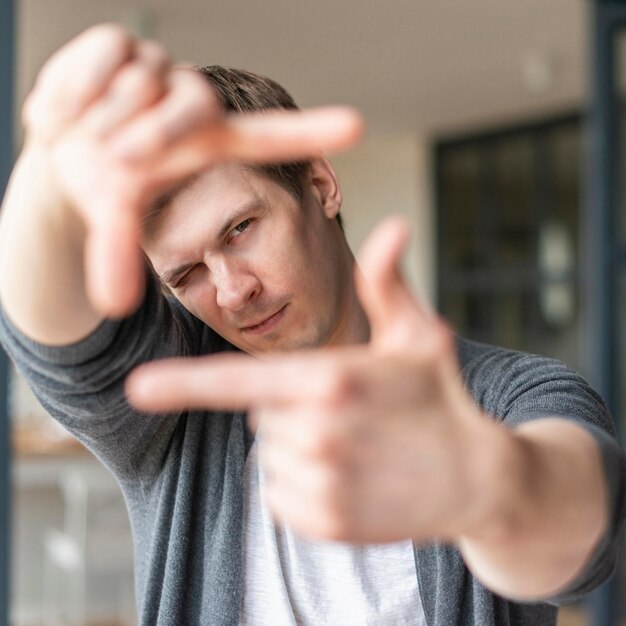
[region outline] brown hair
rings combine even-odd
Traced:
[[[208,80],[220,99],[222,105],[227,112],[243,113],[271,109],[298,109],[296,103],[287,91],[277,83],[270,79],[244,70],[226,68],[216,65],[197,68]],[[254,166],[253,170],[265,175],[282,186],[299,200],[302,198],[303,189],[309,166],[308,162],[295,162],[291,163]]]
[[[205,77],[218,97],[222,106],[227,113],[243,113],[275,109],[298,110],[299,108],[289,93],[280,85],[271,79],[246,70],[227,68],[217,65],[194,68]],[[308,160],[284,163],[246,166],[252,171],[265,176],[283,187],[297,200],[301,202],[310,167]],[[144,216],[144,223],[148,224],[167,205],[180,189],[185,187],[198,177],[198,173],[186,178],[177,186],[157,198]],[[342,216],[337,214],[336,219],[340,227],[344,229]]]
[[[297,110],[299,108],[291,96],[281,85],[266,77],[244,70],[227,68],[216,65],[195,68],[208,79],[220,99],[222,105],[227,112],[241,113],[275,109]],[[305,161],[252,166],[252,170],[266,176],[283,187],[297,199],[301,200],[309,169],[309,162]],[[337,215],[337,221],[343,229],[342,216]]]

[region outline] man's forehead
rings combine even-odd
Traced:
[[[151,237],[158,236],[163,228],[170,228],[185,220],[189,212],[201,209],[205,220],[217,219],[232,206],[240,205],[249,199],[259,197],[260,189],[252,178],[256,178],[254,172],[244,166],[233,164],[217,166],[188,178],[156,200],[146,214],[143,225],[144,235]]]
[[[191,188],[198,182],[202,175],[201,173],[196,173],[185,179],[174,187],[157,198],[153,205],[151,212],[155,216],[159,214],[164,210],[173,202],[175,198],[187,190]]]

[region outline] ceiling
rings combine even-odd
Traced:
[[[245,68],[268,74],[283,83],[303,106],[344,101],[364,111],[373,133],[420,132],[430,134],[519,119],[580,106],[584,102],[588,3],[583,0],[390,0],[317,0],[313,2],[274,0],[146,0],[141,2],[124,0],[17,0],[19,17],[18,48],[18,95],[21,99],[32,84],[38,68],[52,51],[86,26],[101,21],[119,21],[135,25],[166,43],[174,59],[202,64],[215,63]]]

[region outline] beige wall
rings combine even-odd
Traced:
[[[377,222],[386,215],[396,213],[404,215],[408,220],[412,229],[411,244],[405,258],[405,271],[410,283],[418,293],[430,299],[434,298],[435,266],[434,252],[435,248],[432,203],[430,141],[413,133],[374,137],[366,140],[357,150],[333,157],[332,161],[337,171],[344,195],[344,205],[343,212],[349,241],[356,251]]]

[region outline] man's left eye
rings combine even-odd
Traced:
[[[250,224],[252,220],[250,219],[246,219],[236,226],[235,226],[231,232],[231,236],[235,237],[245,231]]]

